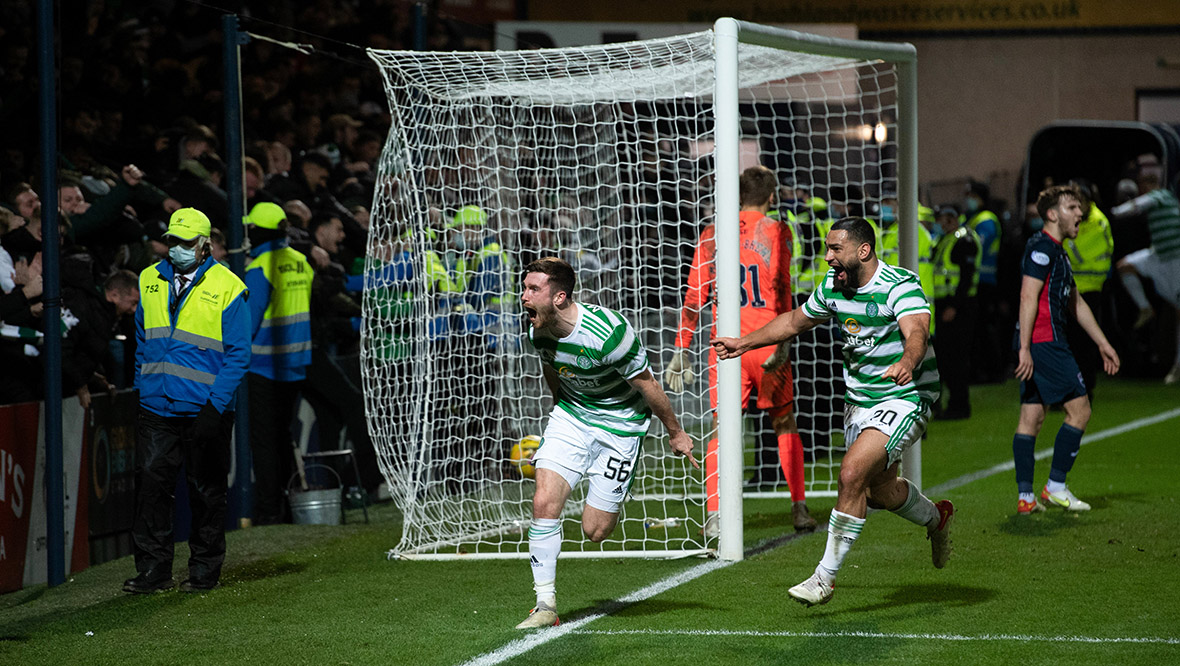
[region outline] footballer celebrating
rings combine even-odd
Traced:
[[[780,315],[761,328],[740,338],[716,338],[710,342],[721,359],[735,358],[749,351],[788,340],[834,317],[844,332],[845,440],[849,448],[840,466],[837,505],[830,515],[826,550],[813,575],[788,591],[791,597],[808,606],[827,603],[833,595],[835,579],[845,557],[864,527],[868,507],[886,509],[926,529],[935,568],[945,567],[951,552],[949,529],[954,510],[949,500],[933,503],[898,472],[902,453],[922,436],[941,388],[934,351],[928,344],[930,309],[916,273],[879,262],[874,249],[875,236],[872,226],[862,217],[846,217],[834,223],[826,238],[826,260],[830,267],[820,286],[801,307]]]
[[[521,302],[529,318],[528,338],[541,357],[544,376],[555,402],[533,461],[536,471],[533,518],[529,531],[529,549],[537,604],[518,629],[540,628],[560,624],[556,610],[556,565],[562,542],[561,513],[573,487],[585,476],[589,485],[581,529],[592,542],[602,542],[617,526],[620,508],[631,485],[632,474],[653,414],[663,423],[669,434],[671,450],[700,468],[692,453],[693,443],[673,413],[670,402],[651,371],[646,353],[634,329],[617,311],[573,301],[576,278],[572,267],[560,258],[546,257],[526,265]]]

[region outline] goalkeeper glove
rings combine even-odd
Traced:
[[[211,402],[207,401],[205,405],[202,407],[189,432],[190,438],[195,441],[200,442],[214,438],[218,434],[220,427],[222,414],[213,406]]]
[[[690,385],[696,380],[691,361],[687,358],[687,349],[678,349],[674,351],[673,356],[665,371],[665,382],[671,391],[675,393],[682,393],[685,386]]]

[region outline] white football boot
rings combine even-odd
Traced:
[[[799,584],[789,589],[788,594],[793,598],[808,607],[825,604],[834,596],[834,586],[830,585],[816,572],[811,577]]]
[[[517,629],[531,629],[542,628],[560,625],[560,620],[554,608],[542,603],[538,602],[537,606],[531,610],[528,617],[516,626]]]

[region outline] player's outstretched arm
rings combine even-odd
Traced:
[[[684,430],[673,412],[670,402],[666,394],[650,370],[645,371],[629,380],[630,385],[636,389],[641,394],[654,415],[663,423],[670,436],[669,445],[673,453],[686,457],[694,467],[699,469],[700,465],[692,453],[694,446],[691,438]]]
[[[813,319],[804,314],[801,307],[779,315],[764,326],[741,338],[723,337],[713,338],[710,343],[717,353],[719,359],[723,360],[740,356],[748,351],[769,345],[787,341],[802,333],[812,329],[824,320]]]
[[[1120,360],[1117,353],[1107,339],[1093,315],[1092,311],[1084,299],[1080,298],[1075,285],[1071,298],[1073,302],[1075,316],[1078,323],[1095,343],[1099,350],[1102,358],[1105,372],[1109,375],[1113,375],[1117,373],[1120,367]]]
[[[1019,306],[1019,338],[1018,363],[1014,375],[1023,382],[1031,379],[1033,372],[1033,361],[1031,355],[1031,336],[1038,310],[1038,299],[1045,281],[1025,274],[1022,283]]]

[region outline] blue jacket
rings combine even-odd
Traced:
[[[208,257],[197,270],[193,281],[177,302],[173,287],[174,269],[167,259],[147,268],[140,274],[140,302],[136,312],[136,333],[135,386],[140,391],[140,404],[151,412],[167,417],[196,415],[207,400],[221,412],[231,409],[235,392],[250,364],[251,346],[246,286],[226,268]]]
[[[260,244],[253,251],[253,257],[246,270],[245,283],[251,296],[247,304],[251,318],[252,352],[250,372],[278,381],[291,382],[303,380],[311,360],[311,347],[310,302],[313,271],[303,254],[291,248],[286,237]]]

